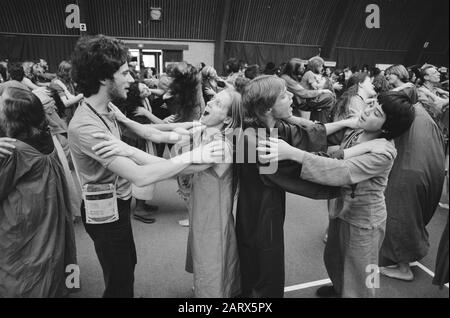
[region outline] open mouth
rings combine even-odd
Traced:
[[[206,109],[203,114],[203,116],[208,116],[209,114],[209,113]]]

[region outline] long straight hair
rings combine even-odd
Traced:
[[[304,64],[301,59],[297,58],[292,58],[284,67],[281,72],[281,75],[287,75],[296,81],[300,81],[300,70]]]
[[[360,72],[354,74],[349,80],[348,84],[349,86],[347,90],[343,94],[337,102],[333,109],[332,114],[333,121],[343,120],[347,118],[349,114],[349,106],[351,98],[358,94],[358,84],[363,83],[369,75],[366,73]]]

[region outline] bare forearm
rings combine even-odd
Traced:
[[[288,157],[290,160],[295,161],[301,164],[302,164],[304,159],[305,151],[299,149],[294,147],[291,147],[289,150]]]
[[[65,98],[62,100],[64,105],[66,108],[78,103],[83,97],[82,93],[81,95],[80,93],[79,95],[68,98]]]
[[[153,124],[152,127],[159,130],[164,131],[171,131],[177,128],[183,128],[188,129],[191,127],[187,127],[186,123],[166,123],[162,121],[161,123]]]
[[[135,148],[133,153],[129,158],[131,159],[139,165],[144,165],[158,163],[162,162],[166,162],[168,160],[152,155],[151,155],[139,149]]]
[[[324,124],[326,129],[326,132],[327,136],[331,135],[345,128],[348,128],[349,126],[349,120],[342,120],[340,121],[329,123]]]
[[[173,160],[167,160],[163,162],[142,166],[143,169],[140,174],[137,178],[137,182],[134,183],[138,186],[143,186],[147,185],[164,180],[168,179],[178,174],[191,164],[190,163],[181,161],[174,162]]]
[[[170,160],[139,166],[134,161],[129,158],[121,157],[117,157],[109,164],[108,169],[114,173],[129,181],[137,186],[141,187],[170,178],[177,174],[192,163],[189,157],[180,160],[180,155]]]
[[[160,119],[153,114],[149,112],[149,113],[146,114],[146,116],[152,123],[157,124],[164,124],[164,121]]]
[[[164,95],[165,91],[161,89],[150,89],[151,93],[156,95],[160,96]]]
[[[169,136],[158,129],[154,129],[156,128],[149,125],[143,125],[132,120],[128,119],[122,122],[122,123],[128,127],[129,129],[140,137],[144,139],[149,140],[156,143],[161,143],[168,142],[169,138]],[[175,142],[177,141],[173,141],[171,142]]]

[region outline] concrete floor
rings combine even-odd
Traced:
[[[178,225],[178,220],[188,217],[183,203],[176,193],[176,181],[170,180],[157,184],[154,203],[160,207],[156,214],[157,222],[153,224],[146,224],[132,220],[138,259],[138,263],[135,272],[135,297],[164,298],[192,298],[192,275],[184,270],[188,229]],[[285,298],[305,298],[316,297],[314,293],[320,280],[328,279],[322,258],[324,245],[322,241],[327,225],[326,201],[314,201],[299,196],[288,194],[285,228],[286,270],[286,287]],[[86,233],[82,224],[78,223],[75,227],[77,244],[78,258],[81,274],[81,284],[82,290],[70,297],[101,297],[104,287],[101,269],[91,240]],[[412,268],[417,279],[408,283],[382,277],[379,297],[434,298],[449,298],[449,289],[445,287],[441,290],[436,286],[431,284],[432,277],[421,268],[416,266]],[[434,271],[437,249],[441,235],[447,220],[448,210],[438,209],[428,227],[431,247],[429,254],[420,263],[429,270]]]

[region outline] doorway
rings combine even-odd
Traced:
[[[162,65],[163,65],[162,50],[138,49],[130,49],[130,54],[133,59],[136,59],[136,65],[135,69],[139,72],[147,68],[155,68],[156,74],[160,74],[163,70]]]

